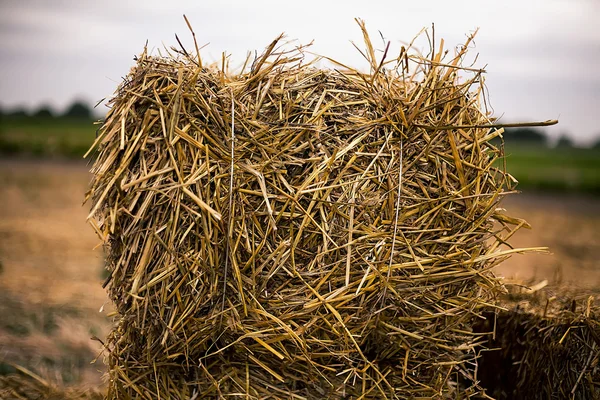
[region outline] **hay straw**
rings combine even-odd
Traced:
[[[579,311],[563,309],[544,316],[516,309],[502,312],[497,315],[489,314],[487,322],[475,324],[475,330],[482,332],[493,330],[495,335],[489,337],[485,345],[495,351],[483,351],[479,366],[479,377],[488,394],[499,400],[508,399],[568,399],[591,400],[600,398],[600,369],[597,364],[600,359],[600,323],[598,317],[598,306],[594,307],[588,302]]]
[[[51,400],[100,400],[104,397],[98,390],[77,388],[73,387],[65,388],[55,384],[20,366],[12,365],[16,369],[15,373],[0,376],[0,399],[7,400],[12,399]]]
[[[500,213],[497,202],[512,189],[512,179],[494,165],[503,154],[489,142],[502,133],[482,108],[482,70],[460,67],[470,41],[448,60],[442,47],[429,59],[403,51],[397,59],[379,58],[361,21],[370,72],[364,73],[336,63],[335,69],[320,69],[305,60],[303,46],[287,51],[278,37],[252,65],[249,71],[234,76],[221,67],[203,65],[199,56],[174,48],[167,57],[151,57],[145,50],[111,101],[111,109],[95,143],[90,221],[107,245],[109,277],[105,283],[121,319],[108,339],[109,398],[205,398],[240,397],[248,399],[395,398],[447,396],[459,390],[449,383],[469,374],[478,337],[471,333],[469,321],[491,303],[502,286],[489,269],[519,249],[500,250],[504,235],[525,223]],[[469,396],[480,391],[475,385],[462,391]]]

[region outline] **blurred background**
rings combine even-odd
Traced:
[[[352,65],[366,65],[350,41],[361,44],[361,33],[353,18],[364,18],[374,38],[379,34],[398,48],[434,22],[436,39],[444,38],[446,49],[462,44],[470,33],[479,28],[472,54],[476,66],[486,68],[489,106],[502,123],[559,119],[560,123],[553,127],[508,129],[505,134],[507,168],[519,181],[519,193],[503,202],[510,215],[527,219],[534,229],[520,231],[511,242],[517,247],[549,246],[551,254],[516,255],[495,270],[512,282],[534,284],[546,281],[550,285],[590,290],[600,288],[600,125],[597,118],[600,106],[600,31],[597,27],[600,3],[594,0],[543,0],[490,2],[470,1],[351,1],[252,2],[144,1],[109,0],[101,2],[22,0],[2,0],[0,10],[0,375],[13,371],[15,362],[57,382],[99,385],[103,363],[90,364],[101,345],[89,337],[104,337],[109,327],[110,306],[100,285],[104,278],[102,250],[93,231],[85,222],[89,207],[82,204],[90,177],[83,155],[93,141],[98,124],[107,111],[105,98],[109,98],[145,45],[156,54],[166,46],[177,45],[175,33],[189,50],[194,46],[182,15],[186,13],[195,30],[205,61],[219,61],[225,51],[233,68],[242,64],[248,53],[259,52],[281,32],[303,44],[314,40],[313,51]],[[416,42],[415,49],[427,53],[427,41]]]

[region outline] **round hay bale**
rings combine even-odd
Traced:
[[[371,72],[365,73],[338,65],[336,69],[322,69],[303,61],[303,49],[283,50],[276,39],[246,72],[232,75],[183,50],[166,57],[151,57],[145,50],[110,102],[111,108],[95,142],[90,222],[106,243],[110,275],[106,283],[118,314],[118,323],[108,338],[109,398],[217,398],[233,396],[286,399],[432,397],[456,393],[458,379],[470,382],[464,394],[478,391],[472,376],[477,338],[467,324],[502,288],[489,269],[512,251],[499,251],[502,231],[524,223],[500,214],[497,206],[509,177],[494,167],[501,152],[489,141],[501,134],[481,106],[481,71],[460,69],[468,44],[446,60],[441,49],[429,60],[404,51],[394,60],[378,59],[362,25]]]

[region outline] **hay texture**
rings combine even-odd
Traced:
[[[397,57],[375,50],[361,22],[370,71],[362,72],[329,60],[332,68],[321,68],[305,60],[302,46],[286,51],[279,38],[238,74],[228,74],[224,66],[204,66],[199,54],[173,49],[167,56],[153,57],[144,51],[116,93],[95,145],[90,222],[106,244],[110,275],[106,284],[120,320],[106,342],[109,371],[109,398],[240,398],[255,399],[393,398],[458,396],[454,382],[469,375],[474,365],[476,339],[467,323],[495,297],[501,286],[489,269],[515,250],[501,250],[502,239],[526,223],[503,215],[498,207],[510,177],[493,166],[502,153],[489,142],[500,134],[482,105],[481,70],[460,67],[471,40],[450,55],[440,46],[427,58],[403,49]],[[475,385],[460,390],[467,394],[479,391]]]
[[[519,399],[528,400],[557,399],[592,400],[600,398],[600,332],[599,309],[589,300],[577,307],[577,302],[569,301],[574,307],[548,313],[547,307],[542,307],[538,313],[526,312],[519,308],[489,316],[487,322],[475,324],[474,329],[484,331],[494,330],[494,334],[489,336],[485,346],[493,351],[483,351],[479,366],[479,377],[488,394],[498,400]]]

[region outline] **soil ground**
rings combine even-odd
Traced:
[[[564,194],[556,195],[521,193],[507,197],[503,205],[509,215],[526,219],[532,226],[531,230],[523,229],[516,233],[510,242],[513,246],[522,248],[544,246],[549,247],[549,254],[531,253],[516,255],[499,265],[496,269],[497,273],[511,280],[531,282],[541,281],[547,279],[550,285],[565,286],[574,289],[592,290],[600,289],[600,197]]]
[[[104,368],[100,359],[96,364],[90,364],[100,351],[100,344],[89,339],[93,336],[104,337],[111,324],[105,313],[98,310],[107,302],[107,296],[101,287],[103,268],[103,251],[95,246],[100,242],[85,221],[87,213],[82,201],[90,177],[84,163],[59,161],[0,160],[0,373],[9,372],[11,363],[22,365],[55,380],[71,383],[100,384]]]

